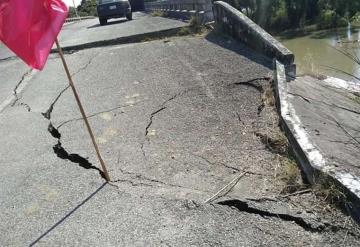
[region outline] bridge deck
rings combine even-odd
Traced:
[[[322,202],[311,192],[292,196],[278,197],[289,186],[283,179],[299,178],[298,169],[284,155],[280,155],[255,134],[279,136],[278,118],[269,98],[262,91],[270,85],[267,81],[255,80],[252,85],[249,80],[268,76],[271,70],[267,60],[235,41],[214,33],[206,36],[179,37],[147,42],[82,50],[66,55],[72,73],[110,173],[114,183],[105,185],[96,168],[98,164],[73,97],[67,86],[66,78],[57,55],[51,55],[44,71],[30,74],[24,64],[16,59],[0,62],[0,69],[12,68],[13,73],[0,73],[0,81],[5,83],[7,92],[12,96],[14,91],[8,90],[10,81],[19,90],[13,108],[10,103],[0,115],[0,211],[0,243],[5,246],[26,246],[35,242],[40,246],[263,246],[305,246],[342,245],[345,235],[347,245],[357,246],[358,238],[352,222],[337,210],[327,213],[323,211]],[[248,172],[231,191],[210,205],[202,203],[244,172]],[[58,130],[61,138],[48,128],[50,122]],[[41,114],[47,111],[50,121]],[[330,225],[332,230],[324,230]]]

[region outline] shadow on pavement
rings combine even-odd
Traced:
[[[31,247],[33,246],[46,236],[57,227],[62,223],[69,217],[74,213],[82,206],[87,202],[105,187],[108,183],[109,182],[105,182],[94,192],[80,203],[68,213],[65,216],[52,226],[29,245],[29,247]]]
[[[232,51],[251,60],[268,68],[271,70],[273,69],[272,63],[271,59],[268,58],[264,56],[249,48],[245,45],[239,41],[237,41],[230,36],[226,35],[227,34],[220,33],[217,31],[213,31],[206,35],[205,39],[209,41],[224,48]]]
[[[110,22],[109,21],[106,25],[102,26],[99,23],[91,26],[87,27],[87,29],[97,28],[100,27],[104,27],[113,25],[123,23],[129,21],[126,18],[124,19],[118,20]]]

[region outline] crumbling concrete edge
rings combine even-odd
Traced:
[[[326,177],[332,178],[336,185],[342,187],[345,191],[350,200],[344,205],[348,210],[350,215],[360,214],[360,178],[354,176],[346,172],[340,172],[327,164],[326,159],[321,152],[316,146],[311,139],[305,128],[303,128],[301,121],[290,101],[288,101],[289,94],[287,88],[288,83],[286,80],[285,66],[278,61],[274,59],[274,75],[275,89],[276,105],[280,120],[280,124],[288,139],[297,160],[310,183],[316,184],[318,176],[322,174],[327,175]]]

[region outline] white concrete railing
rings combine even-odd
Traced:
[[[288,79],[296,76],[296,66],[294,63],[295,58],[294,54],[281,43],[241,12],[227,3],[222,1],[216,1],[214,4],[214,17],[217,27],[243,43],[271,59],[275,58],[285,66],[286,72]]]
[[[145,10],[150,11],[160,11],[165,12],[171,17],[185,18],[189,18],[192,16],[197,15],[201,16],[204,22],[213,21],[212,0],[167,0],[163,1],[150,2],[145,3]]]

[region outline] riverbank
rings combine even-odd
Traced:
[[[280,31],[270,31],[270,34],[276,37],[286,37],[303,36],[313,32],[318,32],[323,31],[321,32],[328,31],[332,31],[340,29],[348,28],[349,25],[350,25],[352,29],[360,29],[360,23],[350,23],[349,24],[348,25],[340,26],[332,28],[319,28],[317,24],[308,25],[303,27],[299,28],[288,29]]]
[[[360,67],[356,60],[357,57],[360,57],[360,45],[359,41],[360,33],[360,28],[349,26],[344,28],[319,30],[311,31],[311,28],[306,29],[306,32],[296,32],[296,31],[284,33],[276,36],[285,46],[295,54],[295,63],[297,64],[298,74],[309,74],[317,77],[323,75],[342,79],[348,81],[355,81],[356,83],[355,77],[360,77]],[[347,56],[343,53],[348,53],[348,56]],[[353,55],[353,59],[349,58]]]

